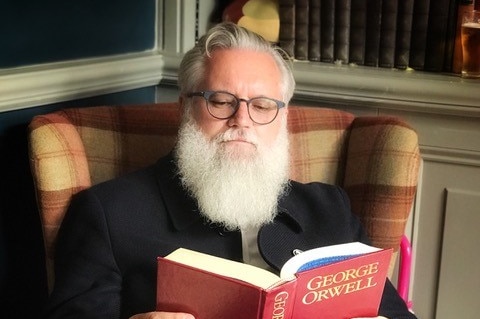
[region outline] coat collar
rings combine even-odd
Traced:
[[[295,255],[295,251],[310,249],[312,245],[305,237],[309,221],[306,216],[304,209],[301,205],[302,202],[300,198],[296,198],[295,185],[298,182],[290,181],[289,191],[279,200],[279,213],[273,222],[262,227],[259,232],[258,237],[258,242],[260,253],[266,262],[273,268],[279,271],[286,261]]]

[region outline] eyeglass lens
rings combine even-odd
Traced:
[[[212,116],[221,119],[226,119],[232,116],[237,110],[241,101],[244,101],[229,93],[223,92],[212,92],[210,95],[206,96],[208,110]],[[274,100],[262,97],[254,98],[248,101],[248,111],[251,119],[258,124],[268,124],[274,120],[278,112],[278,105]]]

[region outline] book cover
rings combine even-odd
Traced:
[[[399,69],[405,69],[409,67],[410,46],[412,26],[413,8],[414,0],[402,0],[398,2],[397,30],[396,34],[395,57],[395,67]]]
[[[349,62],[355,64],[359,65],[363,65],[365,60],[365,46],[366,34],[367,12],[367,2],[364,0],[351,0],[350,32]]]
[[[348,63],[349,61],[350,31],[350,24],[351,4],[351,0],[336,0],[335,7],[335,25],[334,48],[334,61],[344,63]]]
[[[193,314],[197,319],[218,318],[252,319],[257,318],[310,319],[322,312],[322,319],[339,319],[357,317],[373,317],[377,315],[392,253],[392,249],[380,250],[358,243],[324,247],[305,252],[295,256],[285,264],[278,276],[266,270],[249,265],[181,248],[166,257],[158,257],[157,300],[157,311],[187,312]],[[346,247],[353,247],[356,252],[341,252]],[[326,250],[328,254],[322,255]]]
[[[387,0],[382,2],[382,8],[380,30],[379,57],[379,67],[389,68],[393,68],[395,63],[395,52],[396,40],[397,22],[398,4],[398,0]]]
[[[309,42],[308,47],[308,60],[313,61],[320,61],[320,39],[321,27],[320,23],[321,7],[321,0],[310,0],[309,5],[309,34],[308,38]]]
[[[289,319],[293,310],[293,305],[291,301],[291,295],[295,289],[296,281],[287,282],[280,286],[270,288],[266,287],[262,288],[230,277],[216,274],[164,259],[158,260],[159,273],[157,295],[157,310],[172,312],[185,312],[193,314],[198,319],[221,318],[251,319],[260,318],[270,318],[282,315]]]
[[[381,18],[382,8],[382,0],[367,0],[367,19],[366,30],[365,53],[365,65],[370,66],[377,67],[379,62],[380,35]]]
[[[309,0],[295,0],[295,46],[294,44],[295,59],[300,60],[308,60],[308,53],[309,37],[308,39],[309,31]]]
[[[412,28],[410,48],[410,53],[409,64],[411,68],[418,70],[424,70],[426,49],[427,33],[429,14],[430,0],[414,0],[414,6],[412,20]]]
[[[279,8],[279,18],[280,22],[279,33],[279,45],[289,56],[293,58],[295,54],[294,47],[295,49],[295,0],[278,0]]]
[[[447,37],[450,0],[437,0],[435,1],[431,1],[429,11],[429,18],[427,30],[427,37],[424,70],[428,71],[437,72],[443,71],[445,58]]]
[[[321,0],[321,46],[320,50],[321,54],[321,61],[323,62],[332,63],[334,60],[334,47],[335,25],[335,0]]]

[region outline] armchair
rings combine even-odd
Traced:
[[[326,108],[289,106],[288,126],[290,131],[291,151],[291,178],[302,182],[319,181],[341,185],[350,197],[353,211],[358,214],[375,246],[384,248],[391,247],[398,253],[415,194],[420,157],[416,132],[399,119],[392,117],[356,117],[351,113]],[[180,118],[177,103],[162,103],[160,104],[120,106],[101,106],[85,108],[72,108],[34,117],[29,126],[29,152],[31,167],[44,236],[48,281],[51,288],[54,279],[53,263],[56,235],[72,195],[85,188],[155,162],[157,158],[168,153],[174,145]],[[408,278],[401,281],[408,284]]]

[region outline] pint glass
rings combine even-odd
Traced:
[[[464,14],[461,27],[461,34],[463,62],[462,71],[462,77],[469,78],[480,78],[480,11],[471,11]]]

